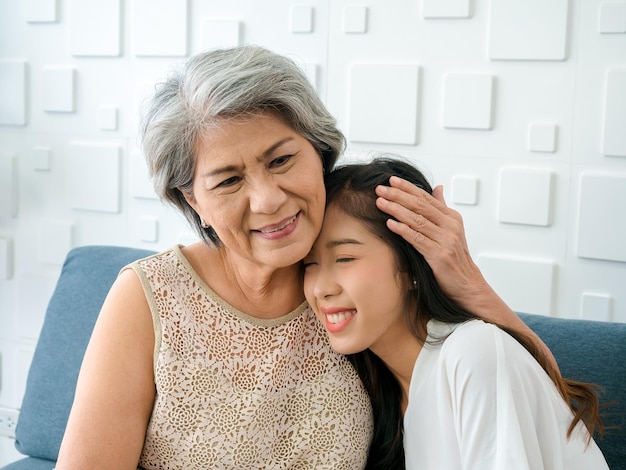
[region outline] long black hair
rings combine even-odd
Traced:
[[[406,305],[416,306],[405,311],[405,319],[409,329],[420,342],[425,343],[425,324],[430,318],[449,323],[459,323],[480,317],[452,301],[442,290],[425,258],[407,241],[387,228],[388,215],[377,208],[375,189],[378,185],[389,185],[390,176],[398,176],[410,182],[427,192],[432,194],[432,187],[422,172],[412,165],[397,157],[380,156],[365,164],[351,164],[337,168],[325,177],[327,196],[326,204],[364,223],[369,230],[392,248],[399,272],[408,274],[410,285],[407,289]],[[398,381],[382,360],[369,350],[347,356],[356,369],[368,392],[374,411],[374,434],[369,455],[367,468],[378,469],[404,469],[403,428],[403,391]],[[524,346],[547,372],[574,413],[574,418],[568,432],[568,436],[581,419],[586,424],[591,436],[596,428],[601,432],[602,426],[598,411],[599,407],[597,395],[593,386],[563,379],[558,370],[543,351],[527,336],[511,329],[498,325]],[[434,338],[436,342],[446,338]]]

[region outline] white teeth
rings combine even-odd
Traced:
[[[261,230],[261,233],[271,233],[276,232],[283,229],[287,226],[294,222],[296,220],[296,216],[293,216],[292,218],[287,221],[282,225],[273,229],[269,230]]]
[[[326,315],[329,323],[333,323],[334,324],[339,323],[355,315],[356,315],[356,310],[350,310],[352,311],[347,311],[336,313],[328,314]]]

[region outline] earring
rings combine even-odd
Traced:
[[[413,289],[417,289],[417,280],[413,280],[412,282],[413,286]]]
[[[204,220],[205,219],[200,218],[201,226],[204,229],[210,228],[209,227]]]

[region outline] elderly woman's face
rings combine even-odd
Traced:
[[[295,264],[308,253],[321,228],[325,203],[325,192],[321,157],[310,143],[281,119],[271,113],[226,122],[204,134],[195,147],[196,164],[193,185],[193,194],[186,195],[188,201],[205,222],[213,228],[230,256],[242,258],[239,262],[250,262],[278,268]]]

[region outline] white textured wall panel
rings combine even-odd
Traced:
[[[611,1],[600,4],[599,29],[600,33],[626,33],[626,2],[622,1],[620,2]]]
[[[554,286],[556,266],[552,260],[545,259],[517,258],[500,255],[480,254],[477,262],[486,279],[515,311],[533,313],[551,316],[553,312]]]
[[[120,49],[121,19],[120,0],[70,0],[70,45],[72,56],[120,56]]]
[[[17,214],[18,200],[18,188],[17,183],[18,179],[17,159],[14,153],[0,152],[0,217],[15,217]]]
[[[470,15],[470,0],[422,0],[422,7],[424,18],[468,18]]]
[[[486,130],[492,128],[492,111],[493,77],[489,75],[464,73],[448,73],[444,79],[443,120],[444,127],[449,128],[478,129]]]
[[[155,217],[149,216],[140,216],[137,221],[137,225],[138,239],[142,241],[147,242],[153,243],[158,241],[158,221]]]
[[[569,0],[523,0],[491,0],[489,31],[489,55],[490,59],[511,60],[563,60],[566,56],[568,16],[568,8]]]
[[[27,65],[25,61],[13,59],[0,59],[0,125],[26,125],[26,109]]]
[[[31,23],[36,23],[57,22],[57,0],[22,0],[24,20]]]
[[[187,0],[135,0],[133,4],[133,25],[132,29],[134,42],[134,53],[138,56],[158,56],[167,57],[184,56],[187,52],[188,33],[187,14],[188,4]]]
[[[605,100],[604,105],[605,109],[604,122],[603,149],[604,154],[610,156],[619,156],[626,157],[626,67],[621,68],[612,68],[607,71]]]
[[[552,193],[553,175],[551,171],[547,170],[528,168],[503,168],[500,174],[500,191],[498,200],[499,204],[498,219],[502,222],[531,225],[546,226],[551,224]]]
[[[118,126],[118,108],[114,106],[101,106],[99,110],[99,128],[102,130],[117,130]]]
[[[351,69],[349,108],[350,123],[348,136],[351,141],[400,144],[415,144],[417,140],[418,112],[419,70],[418,65],[392,64],[354,64]],[[388,122],[394,122],[394,126],[387,126]]]
[[[94,211],[115,213],[120,211],[121,148],[117,145],[92,143],[80,143],[76,142],[71,144],[70,164],[68,168],[68,190],[72,208]]]
[[[32,157],[32,169],[39,171],[49,171],[51,167],[51,147],[37,146],[32,149],[31,155]]]
[[[290,10],[290,31],[293,33],[312,33],[314,26],[314,9],[308,5],[293,5]]]
[[[67,66],[46,66],[42,72],[42,98],[43,110],[51,112],[73,112],[75,109],[75,68]]]
[[[582,294],[581,305],[581,318],[588,320],[605,321],[611,321],[612,317],[611,313],[612,307],[612,299],[610,295],[604,294],[586,292]]]
[[[586,173],[581,175],[580,184],[580,195],[578,203],[578,247],[577,254],[581,257],[626,262],[626,221],[624,205],[626,201],[626,172],[618,175]]]
[[[476,205],[478,202],[478,192],[479,182],[476,177],[468,176],[458,175],[452,178],[452,203],[466,205]]]
[[[367,24],[368,10],[366,6],[362,5],[347,5],[343,12],[343,32],[346,33],[362,34],[367,32]]]
[[[529,125],[528,136],[528,150],[532,152],[549,152],[547,153],[555,152],[556,148],[557,128],[556,124],[550,123],[532,123]]]

